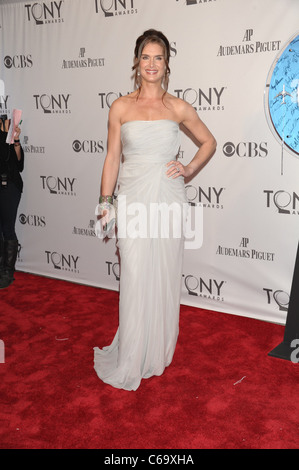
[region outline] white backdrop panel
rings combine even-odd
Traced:
[[[268,126],[264,106],[264,96],[267,77],[274,60],[298,29],[299,3],[295,0],[226,0],[195,1],[187,0],[58,0],[31,1],[0,1],[1,23],[1,78],[6,86],[1,97],[1,113],[10,115],[14,106],[23,110],[22,143],[25,150],[24,191],[19,210],[17,225],[20,248],[17,266],[20,270],[110,289],[118,290],[119,265],[114,240],[100,241],[94,235],[95,211],[99,193],[101,173],[106,151],[108,109],[115,98],[132,90],[131,70],[135,40],[145,29],[153,27],[164,31],[171,43],[171,71],[169,92],[191,103],[216,137],[218,146],[215,156],[199,175],[185,185],[190,203],[203,205],[203,246],[195,250],[185,250],[184,273],[182,281],[182,303],[208,309],[281,323],[285,323],[298,237],[298,156],[285,151],[283,175],[281,172],[281,147]],[[195,144],[182,131],[182,143],[179,157],[183,163],[189,163],[196,150]]]

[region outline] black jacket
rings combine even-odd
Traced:
[[[7,174],[8,181],[12,181],[22,193],[23,187],[23,182],[22,178],[20,174],[23,170],[24,166],[24,153],[22,147],[20,147],[21,153],[21,158],[22,159],[18,160],[15,150],[14,145],[6,143],[7,132],[2,132],[0,129],[0,178],[2,174]]]

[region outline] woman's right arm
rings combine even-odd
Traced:
[[[110,109],[108,123],[108,134],[107,153],[104,164],[103,169],[101,183],[101,196],[109,196],[113,195],[118,176],[119,168],[120,164],[121,150],[121,131],[120,108],[119,103],[114,102]]]

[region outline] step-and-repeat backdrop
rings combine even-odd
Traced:
[[[298,34],[299,2],[295,0],[109,0],[68,0],[4,1],[0,3],[1,67],[0,98],[1,114],[11,115],[13,109],[22,109],[21,140],[25,152],[24,189],[17,219],[17,231],[20,247],[17,265],[18,270],[115,290],[119,287],[119,262],[114,239],[103,241],[95,236],[95,211],[100,190],[101,173],[107,147],[107,119],[110,106],[116,98],[133,90],[132,74],[133,52],[136,38],[145,30],[152,27],[163,31],[171,43],[171,70],[169,92],[191,103],[218,141],[216,154],[202,172],[186,185],[188,199],[193,208],[203,207],[202,246],[186,247],[182,285],[182,303],[207,309],[282,323],[286,318],[298,239],[299,201],[299,38]],[[196,151],[195,143],[183,131],[179,158],[184,164],[190,161]]]

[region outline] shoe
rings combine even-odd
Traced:
[[[18,249],[18,240],[4,240],[4,262],[2,274],[0,281],[0,289],[9,287],[14,280],[15,265],[17,257]]]

